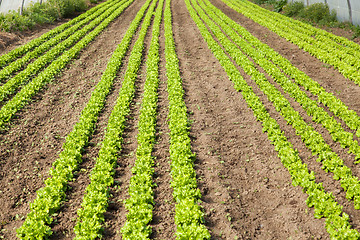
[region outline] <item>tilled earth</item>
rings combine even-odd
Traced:
[[[197,157],[195,164],[205,217],[205,223],[214,239],[329,239],[323,219],[315,219],[313,213],[305,204],[307,196],[299,187],[292,187],[290,175],[283,166],[261,125],[255,118],[240,94],[236,91],[219,63],[208,48],[188,12],[184,0],[172,0],[172,7],[174,35],[191,126],[192,148]],[[0,237],[7,239],[16,239],[15,229],[21,226],[38,189],[43,187],[52,163],[57,159],[65,137],[72,129],[106,67],[107,62],[145,0],[137,0],[129,7],[73,61],[61,75],[38,94],[29,105],[19,112],[9,125],[0,134],[0,200],[2,204],[0,214]],[[319,83],[327,90],[332,92],[350,108],[360,113],[360,88],[333,69],[270,31],[229,8],[219,0],[211,0],[212,3],[262,41],[270,46]],[[174,204],[172,197],[169,155],[169,130],[167,125],[168,105],[166,86],[163,28],[160,31],[160,78],[157,129],[158,134],[154,152],[156,159],[154,180],[156,184],[152,239],[175,239]],[[101,114],[95,131],[84,151],[83,161],[67,193],[67,200],[54,218],[52,239],[70,239],[74,237],[73,229],[84,191],[89,181],[89,173],[99,150],[108,118],[116,101],[128,60],[128,54],[115,82],[113,89]],[[135,157],[137,125],[145,77],[145,67],[143,63],[136,83],[137,88],[124,136],[124,142],[115,173],[115,184],[112,188],[109,208],[105,216],[104,239],[121,239],[119,232],[126,219],[126,211],[122,201],[128,197],[127,189]],[[349,214],[354,227],[360,231],[360,214],[346,198],[337,181],[333,180],[331,174],[325,173],[295,132],[283,119],[248,76],[244,76],[264,103],[271,115],[277,120],[289,139],[299,151],[300,155],[310,170],[314,170],[327,191],[332,191],[337,201],[344,206],[344,211]],[[353,171],[360,178],[360,170],[352,165],[352,156],[331,140],[329,135],[320,125],[312,124]],[[302,109],[285,94],[295,108],[308,123],[312,121]],[[145,54],[150,44],[151,37],[149,33],[145,40]]]

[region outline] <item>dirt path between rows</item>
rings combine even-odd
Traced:
[[[67,18],[58,19],[51,23],[38,24],[32,29],[22,31],[14,32],[6,32],[0,31],[0,54],[4,54],[30,41],[41,36],[43,34],[65,23],[78,16],[83,13],[76,12],[74,15]],[[88,10],[106,1],[102,0],[97,3],[88,3]]]
[[[308,208],[305,202],[307,195],[302,192],[300,187],[292,187],[289,173],[283,166],[276,152],[240,94],[236,91],[219,63],[208,48],[188,12],[184,0],[172,0],[173,27],[176,46],[185,93],[185,101],[188,108],[191,125],[190,133],[193,150],[197,156],[195,166],[202,197],[201,202],[205,215],[205,223],[214,239],[329,239],[323,219],[314,219],[313,210]],[[106,66],[108,60],[144,1],[136,1],[82,52],[80,56],[54,81],[35,97],[34,101],[17,114],[7,130],[0,133],[0,201],[3,205],[0,214],[0,237],[15,239],[15,228],[20,226],[29,210],[28,202],[33,202],[36,190],[43,186],[49,169],[58,156],[66,135],[71,131]],[[167,124],[168,104],[166,88],[164,49],[163,35],[160,39],[160,76],[157,130],[157,139],[154,152],[155,159],[155,200],[152,239],[175,239],[174,203],[170,186],[169,131]],[[215,5],[261,40],[290,60],[295,65],[336,95],[350,107],[360,113],[360,88],[344,78],[336,71],[264,28],[227,7],[219,0],[211,0]],[[115,172],[115,183],[111,190],[109,210],[105,215],[104,239],[121,239],[119,231],[126,219],[126,211],[122,201],[128,197],[127,190],[135,157],[137,126],[143,84],[146,73],[143,65],[137,83],[137,91],[124,135],[124,143]],[[103,111],[89,145],[85,150],[84,161],[74,181],[70,183],[71,189],[68,193],[68,200],[56,218],[58,222],[53,226],[54,234],[51,239],[72,239],[77,209],[81,203],[84,190],[89,182],[88,175],[97,155],[107,121],[119,90],[128,59],[128,54],[118,79]],[[270,113],[280,124],[293,144],[299,149],[300,155],[313,171],[321,171],[320,166],[311,155],[294,131],[281,117],[251,80],[241,72],[263,101]],[[346,205],[346,212],[357,216],[351,216],[357,225],[360,220],[344,197],[344,192],[338,191],[336,198]],[[336,183],[327,174],[319,174],[319,180],[325,181],[325,187],[330,190],[338,189]],[[345,152],[333,145],[336,151],[345,156]],[[313,125],[329,139],[320,126]],[[145,42],[147,50],[150,40],[148,35]],[[299,106],[292,102],[296,110],[302,111]]]
[[[360,107],[359,102],[360,98],[360,87],[351,81],[342,76],[338,71],[300,49],[295,45],[289,42],[270,31],[226,6],[221,0],[212,0],[212,3],[219,8],[231,18],[247,29],[253,35],[291,61],[292,64],[316,81],[328,91],[335,95],[351,109],[360,114]],[[289,129],[287,135],[299,150],[305,163],[309,164],[309,169],[315,171],[317,175],[318,182],[323,182],[325,190],[333,192],[336,200],[344,207],[344,211],[350,215],[351,223],[356,229],[360,230],[360,211],[354,209],[353,202],[346,199],[345,194],[340,186],[339,182],[332,179],[333,175],[322,170],[320,163],[315,162],[316,158],[310,156],[306,156],[305,151],[310,152],[301,141],[300,137],[296,136],[295,131],[284,123],[282,129]],[[290,102],[296,111],[321,134],[326,142],[339,156],[352,171],[354,176],[360,177],[359,169],[357,165],[353,164],[355,155],[347,153],[347,149],[341,148],[340,144],[334,142],[326,129],[319,124],[314,123],[302,108],[290,97],[272,80],[268,78],[270,82],[277,87]],[[335,117],[342,125],[346,131],[353,132],[342,121]],[[322,107],[332,116],[335,116],[328,109],[321,104],[318,105]],[[312,96],[310,92],[305,91],[311,99],[317,100],[317,97]],[[355,135],[354,139],[359,140]]]
[[[203,194],[203,204],[206,214],[205,219],[214,239],[280,239],[301,239],[320,238],[326,236],[323,220],[316,220],[305,203],[306,195],[302,193],[300,187],[296,188],[291,185],[290,175],[282,165],[267,137],[261,130],[261,124],[256,121],[251,110],[247,106],[239,93],[235,91],[229,79],[218,62],[208,49],[198,30],[188,13],[184,1],[174,1],[174,23],[175,37],[186,93],[186,102],[190,112],[192,121],[191,134],[193,138],[193,148],[197,155],[197,170],[200,188]]]
[[[253,35],[264,43],[265,43],[286,58],[296,67],[303,71],[314,80],[320,83],[326,90],[331,92],[338,97],[348,106],[360,115],[360,87],[353,82],[347,79],[332,67],[322,62],[308,53],[299,48],[295,45],[278,36],[277,34],[258,24],[235,11],[230,8],[220,0],[210,0],[213,4],[224,12],[225,14],[245,28]]]
[[[21,225],[29,210],[28,202],[32,202],[36,196],[35,192],[41,187],[48,176],[48,171],[52,164],[57,158],[61,150],[64,139],[73,128],[79,117],[81,111],[87,103],[94,88],[100,79],[110,57],[121,40],[131,22],[145,1],[134,1],[122,14],[81,53],[79,58],[72,62],[59,78],[50,84],[40,93],[36,96],[34,101],[17,114],[17,118],[13,120],[9,129],[0,135],[0,201],[3,205],[0,217],[2,231],[0,235],[8,239],[15,239],[15,229]],[[68,219],[54,229],[58,234],[66,236],[73,229],[67,229],[63,226],[73,226],[76,213],[71,207],[71,213],[68,217],[66,211],[57,217]],[[107,116],[105,119],[100,117],[99,129],[100,133],[107,122]],[[97,155],[97,151],[85,157],[91,160]],[[75,195],[79,206],[82,198],[82,194]],[[85,188],[88,182],[85,176],[82,187],[79,191]],[[101,139],[100,135],[94,146]],[[108,115],[109,111],[102,113]],[[71,186],[76,189],[77,185]]]
[[[167,87],[165,51],[164,22],[163,20],[161,27],[159,42],[160,48],[159,81],[158,96],[157,137],[153,155],[155,157],[154,176],[154,182],[157,186],[154,190],[154,202],[155,202],[153,214],[153,220],[151,224],[152,228],[152,233],[151,238],[160,240],[163,239],[175,239],[174,233],[176,229],[174,221],[175,211],[175,202],[172,196],[173,192],[170,186],[171,181],[170,170],[170,155],[169,151],[170,143],[170,131],[168,125],[169,105]]]

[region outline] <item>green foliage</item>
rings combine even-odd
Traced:
[[[10,11],[8,14],[0,13],[0,29],[3,31],[11,32],[12,31],[21,31],[32,28],[36,23],[28,16],[26,15],[20,15],[18,12],[14,11]]]
[[[210,239],[211,236],[204,224],[204,215],[200,207],[197,202],[201,197],[200,191],[197,187],[196,174],[194,167],[195,156],[191,149],[191,141],[189,135],[189,123],[187,115],[187,108],[184,99],[184,93],[176,51],[172,28],[172,17],[169,1],[166,5],[164,16],[165,36],[165,52],[166,64],[167,86],[169,105],[169,111],[170,147],[171,171],[172,180],[171,185],[173,189],[173,197],[176,202],[175,211],[175,223],[177,227],[176,235],[178,239],[196,239],[201,240]],[[190,4],[186,1],[187,6]]]
[[[333,66],[345,77],[360,85],[360,63],[358,60],[360,57],[360,46],[352,41],[350,41],[346,38],[335,35],[300,21],[278,14],[271,12],[247,1],[236,1],[229,0],[225,2],[231,1],[237,10],[249,18],[266,27],[280,36],[295,44],[317,58],[325,63]]]
[[[87,9],[87,5],[85,0],[48,0],[41,4],[37,2],[36,3],[32,3],[24,10],[21,16],[19,11],[11,11],[6,14],[0,13],[0,30],[9,32],[14,31],[21,31],[33,28],[36,24],[50,23],[61,17],[66,17],[73,16],[77,12],[82,12]]]
[[[0,66],[1,68],[18,58],[27,53],[28,53],[39,46],[56,36],[56,37],[67,29],[74,25],[87,19],[91,20],[92,18],[90,16],[109,3],[114,2],[111,0],[97,6],[89,10],[85,13],[51,30],[37,38],[36,38],[25,44],[13,50],[6,54],[0,56]],[[3,16],[5,15],[0,15],[0,17]]]
[[[105,78],[105,80],[99,82],[94,90],[88,103],[82,112],[79,120],[74,127],[72,132],[66,137],[63,149],[58,158],[54,163],[48,174],[53,176],[44,181],[46,186],[37,191],[37,196],[33,203],[30,204],[30,212],[21,227],[17,229],[17,236],[21,239],[43,239],[52,234],[50,225],[52,221],[52,216],[60,208],[65,196],[65,192],[67,188],[67,184],[73,177],[73,171],[78,168],[81,158],[83,147],[87,144],[89,137],[93,131],[99,114],[104,105],[105,100],[107,95],[110,91],[112,84],[111,78]],[[68,64],[86,46],[133,2],[125,0],[122,2],[116,0],[114,5],[106,6],[107,10],[100,24],[73,47],[67,51],[63,53],[62,57],[57,59],[51,63],[49,67],[34,79],[31,83],[27,85],[10,101],[1,109],[2,124],[10,118],[19,109],[25,105],[28,100]],[[109,179],[103,178],[104,183]],[[103,196],[97,196],[99,200]]]
[[[208,8],[199,1],[201,6],[197,6],[196,0],[192,0],[193,9],[187,0],[187,6],[191,15],[212,52],[223,67],[234,84],[235,89],[241,92],[249,107],[253,110],[256,117],[263,125],[263,131],[267,133],[270,140],[274,146],[283,164],[290,172],[294,186],[300,185],[308,195],[307,203],[309,207],[314,207],[315,218],[326,217],[326,228],[332,239],[358,239],[360,235],[355,229],[351,229],[348,216],[342,212],[342,206],[337,203],[331,193],[326,193],[321,184],[316,183],[314,173],[308,170],[306,164],[302,163],[298,153],[284,135],[275,119],[271,118],[265,107],[250,87],[227,55],[231,56],[233,61],[244,70],[265,94],[288,123],[293,126],[298,134],[313,153],[318,155],[318,160],[323,163],[323,168],[327,171],[333,171],[335,179],[341,179],[341,185],[347,192],[347,198],[354,200],[356,210],[360,207],[359,195],[360,187],[358,179],[352,175],[351,170],[344,165],[342,161],[323,140],[320,134],[314,131],[291,106],[287,99],[283,96],[277,88],[268,81],[264,74],[258,71],[254,63],[248,59],[247,55],[252,58],[277,80],[281,78],[281,72],[262,56],[258,55],[258,52],[265,52],[270,49],[256,50],[244,41],[240,40],[238,36],[244,36],[249,43],[260,44],[249,33],[223,14],[206,0]],[[233,4],[226,1],[228,5],[236,10]],[[218,39],[219,43],[213,39],[212,33]],[[227,36],[237,42],[236,46]],[[216,11],[216,15],[210,11]],[[221,20],[215,15],[221,16]],[[284,66],[285,70],[290,66]],[[222,29],[218,28],[220,24]],[[270,51],[269,55],[274,53]],[[236,29],[237,33],[232,29]],[[226,36],[222,31],[226,32]]]
[[[330,12],[328,5],[324,3],[314,3],[305,8],[301,11],[299,13],[299,17],[300,17],[309,21],[325,25],[325,24],[330,23],[336,21],[336,11],[334,10]]]
[[[48,3],[52,5],[58,12],[58,15],[64,17],[68,17],[72,15],[75,11],[75,6],[76,5],[72,4],[71,0],[48,0]]]
[[[87,6],[85,0],[48,0],[48,2],[46,2],[43,4],[50,5],[53,7],[57,10],[60,17],[67,17],[71,16],[76,12],[81,12],[86,10]]]
[[[28,17],[33,20],[34,23],[42,24],[43,23],[50,23],[57,19],[61,17],[58,13],[57,9],[52,5],[43,3],[43,4],[36,2],[37,3],[33,3],[28,7],[24,9],[23,15]]]
[[[25,70],[21,72],[1,86],[0,93],[0,101],[2,101],[10,94],[15,92],[19,86],[24,84],[33,75],[41,70],[48,63],[52,63],[28,84],[12,99],[7,102],[0,111],[0,127],[10,120],[15,113],[20,109],[29,101],[33,94],[36,94],[43,86],[57,75],[66,65],[70,60],[76,57],[80,50],[90,43],[110,22],[113,19],[118,16],[112,12],[123,3],[120,2],[107,9],[109,6],[105,5],[103,10],[99,10],[100,12],[106,10],[106,11],[85,27],[79,31],[78,31],[43,55],[32,63]],[[70,50],[64,51],[70,46],[75,43],[76,43]],[[56,58],[59,54],[63,54],[61,58]],[[88,16],[88,18],[92,18],[92,16]],[[10,64],[9,66],[14,66]]]
[[[253,0],[254,3],[260,5],[265,5],[265,8],[268,8],[276,12],[280,12],[285,5],[287,4],[287,0]]]
[[[291,17],[294,16],[298,16],[300,12],[302,12],[305,7],[303,2],[299,2],[298,1],[294,2],[290,2],[283,7],[283,9],[282,13],[287,16]]]
[[[85,0],[76,0],[71,4],[74,4],[74,8],[76,12],[82,12],[87,10],[88,6]]]
[[[107,15],[105,12],[106,8],[101,8],[91,15],[75,24],[61,33],[52,38],[35,49],[34,51],[30,52],[23,57],[11,63],[0,71],[0,81],[5,81],[15,72],[23,67],[32,59],[38,57],[35,61],[27,65],[25,69],[12,78],[11,78],[4,84],[0,88],[0,103],[9,95],[16,91],[20,85],[26,82],[30,77],[35,75],[55,59],[67,49],[72,46],[89,32],[103,20]]]
[[[306,21],[323,25],[331,25],[335,22],[337,22],[336,17],[336,11],[334,10],[330,11],[328,5],[324,3],[318,3],[312,4],[305,8],[304,3],[299,1],[287,3],[287,0],[254,0],[254,3],[259,4],[257,5],[266,4],[272,6],[273,11],[278,12],[282,11],[284,15],[291,17],[296,16],[301,18]]]
[[[341,22],[337,21],[336,14],[336,10],[329,11],[328,5],[324,3],[316,3],[306,7],[302,1],[289,2],[288,4],[286,0],[250,0],[257,4],[261,5],[265,8],[276,12],[280,12],[286,16],[291,17],[296,17],[301,20],[308,23],[313,24],[317,24],[327,26],[333,28],[339,27],[344,28],[348,30],[353,32],[352,38],[360,37],[360,30],[359,26],[354,25],[349,22]]]
[[[255,3],[260,5],[261,4],[267,3],[268,0],[254,0]]]
[[[359,38],[360,36],[360,26],[353,26],[353,30],[352,28],[353,32],[353,38]]]
[[[281,12],[283,8],[287,3],[287,0],[278,0],[273,3],[275,13],[276,12]]]
[[[87,186],[81,207],[78,211],[78,219],[74,231],[76,235],[75,239],[94,239],[101,236],[102,224],[104,220],[103,215],[107,208],[108,198],[108,188],[113,184],[113,170],[116,163],[117,153],[121,150],[122,134],[125,124],[126,116],[129,112],[129,105],[132,100],[134,89],[134,79],[141,60],[141,53],[140,60],[136,58],[141,48],[131,54],[132,61],[128,66],[123,82],[123,86],[120,91],[116,104],[109,118],[107,129],[95,166],[91,172],[91,183]],[[110,89],[123,60],[132,39],[151,1],[148,0],[139,11],[113,54],[101,79],[107,85],[106,92]],[[138,48],[142,46],[144,40],[141,36],[137,44]],[[149,24],[149,16],[146,21],[144,18],[143,27],[147,28]],[[105,99],[106,95],[103,95],[103,102]],[[146,15],[151,15],[152,11]]]

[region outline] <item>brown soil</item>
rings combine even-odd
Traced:
[[[157,138],[154,151],[155,163],[155,172],[154,181],[157,186],[154,190],[154,200],[155,204],[154,209],[152,227],[153,232],[151,237],[154,239],[175,239],[174,235],[175,229],[174,219],[175,211],[175,204],[172,197],[172,189],[169,188],[171,179],[170,172],[170,156],[169,152],[170,132],[167,122],[167,117],[169,113],[168,106],[169,106],[167,88],[165,63],[166,64],[164,51],[165,47],[165,42],[163,24],[160,33],[160,72],[159,74],[158,105]]]
[[[19,113],[17,118],[13,120],[9,130],[1,134],[0,158],[1,162],[0,184],[2,191],[0,198],[3,203],[0,220],[3,229],[2,233],[6,239],[15,239],[14,227],[20,226],[29,209],[28,202],[32,202],[35,197],[35,191],[42,186],[52,162],[54,162],[58,156],[65,138],[77,121],[81,111],[89,100],[90,95],[106,67],[108,60],[120,42],[130,23],[142,5],[144,1],[136,1],[115,21],[82,52],[79,59],[75,60],[61,76],[38,95],[33,103],[29,105]],[[69,204],[65,204],[64,210],[58,217],[64,220],[55,227],[55,231],[64,231],[64,235],[73,231],[65,226],[74,225],[73,219],[76,214],[71,207],[71,214],[66,214]],[[69,184],[73,187],[72,194],[76,196],[77,201],[81,201],[83,195],[74,192],[85,190],[87,179],[82,185],[80,176],[79,183],[84,187],[79,189],[73,183]],[[100,135],[103,131],[103,127],[108,121],[100,116],[99,121]],[[90,145],[95,145],[101,136],[97,137],[95,132]],[[84,157],[85,163],[87,159],[91,160],[98,154],[95,152]],[[115,100],[109,96],[110,104]],[[73,200],[69,200],[71,205]],[[104,113],[106,117],[106,109]],[[116,88],[115,83],[114,92]]]
[[[20,40],[20,37],[14,34],[6,32],[0,32],[0,49],[4,49],[8,46],[14,43],[15,42]]]
[[[46,24],[38,25],[33,29],[20,32],[0,32],[0,54],[3,54],[8,52],[36,38],[58,26],[70,20],[69,18],[64,18],[66,19],[60,19],[50,24]]]
[[[349,39],[359,44],[360,44],[360,37],[353,38],[354,34],[353,29],[352,31],[350,27],[351,23],[350,22],[346,22],[344,23],[340,23],[344,25],[344,27],[332,27],[324,25],[321,25],[314,23],[313,24],[314,27],[320,28],[327,31],[339,36],[341,36]],[[266,3],[264,4],[260,4],[260,6],[271,11],[274,11],[274,6],[271,4]],[[302,19],[296,17],[292,17],[297,20],[301,21]],[[255,1],[251,0],[250,1],[254,3],[254,2]]]
[[[273,48],[289,60],[296,66],[322,85],[327,90],[333,93],[352,109],[359,113],[357,101],[359,94],[359,87],[352,82],[344,78],[340,73],[311,56],[294,45],[281,38],[272,32],[249,19],[233,11],[220,1],[214,0],[213,3],[222,10],[230,17],[245,27],[255,36],[268,45]],[[299,151],[302,158],[308,164],[309,168],[317,173],[317,181],[324,182],[325,190],[333,192],[337,201],[344,206],[344,211],[350,214],[352,223],[355,228],[359,229],[360,216],[359,211],[355,210],[352,203],[347,200],[338,182],[332,179],[332,174],[325,173],[321,168],[321,164],[316,162],[298,136],[296,136],[294,130],[290,127],[282,120],[281,128],[285,130],[285,132],[289,139]],[[316,130],[322,134],[325,140],[340,157],[344,160],[346,165],[352,169],[354,175],[359,177],[359,170],[352,164],[354,156],[350,155],[336,143],[332,141],[330,136],[324,128],[317,124],[312,123]],[[270,113],[279,121],[281,118],[272,106],[258,89],[257,93],[265,104]],[[287,94],[284,94],[290,101],[295,108],[307,122],[311,122],[311,120],[298,104],[293,101]],[[268,79],[279,89],[282,89],[269,78]],[[250,83],[256,90],[254,83]],[[347,93],[342,94],[343,90]]]
[[[314,219],[313,211],[304,204],[307,196],[299,187],[292,187],[289,173],[283,166],[261,125],[247,106],[240,93],[236,91],[219,63],[208,48],[187,10],[183,0],[172,0],[174,34],[185,93],[185,101],[188,108],[191,125],[190,132],[193,150],[197,157],[195,164],[205,217],[205,223],[211,232],[212,239],[329,239],[323,219]],[[15,229],[20,226],[29,210],[28,203],[33,201],[39,188],[43,186],[52,163],[57,159],[66,135],[71,131],[106,66],[107,62],[139,9],[145,1],[136,1],[81,53],[60,76],[35,97],[33,102],[19,112],[8,128],[0,134],[0,201],[2,205],[0,215],[0,238],[15,239]],[[155,203],[151,239],[175,239],[174,206],[170,185],[169,130],[167,125],[168,105],[165,70],[164,41],[163,35],[160,39],[160,76],[157,125],[157,139],[153,154],[155,158],[154,192]],[[334,70],[280,37],[227,7],[219,0],[211,0],[215,5],[261,40],[287,58],[296,66],[337,96],[352,109],[360,113],[360,88]],[[115,183],[111,190],[111,197],[108,211],[105,215],[104,239],[120,239],[119,231],[126,220],[126,212],[123,202],[128,196],[128,186],[132,167],[135,160],[137,124],[146,72],[143,64],[136,83],[137,89],[124,135],[124,141],[115,172]],[[67,199],[60,211],[52,228],[54,233],[51,239],[72,239],[77,210],[80,206],[85,188],[89,182],[89,174],[96,158],[108,119],[117,98],[128,59],[128,53],[104,109],[99,117],[96,129],[84,153],[83,160],[73,182],[68,183],[71,188],[67,193]],[[294,130],[284,120],[250,78],[238,69],[260,97],[271,115],[277,120],[288,138],[299,151],[301,157],[317,175],[317,181],[323,182],[326,190],[334,192],[337,201],[344,206],[344,211],[349,214],[355,228],[360,229],[360,214],[346,198],[337,181],[332,180],[332,175],[324,172]],[[352,156],[333,142],[321,125],[313,124],[315,128],[353,171],[356,176],[360,177],[359,169],[352,164]],[[312,121],[296,102],[286,94],[284,95],[307,122]],[[30,39],[10,43],[5,52]],[[145,55],[150,43],[149,33],[145,42]],[[283,90],[268,77],[270,81],[281,91]],[[40,36],[40,31],[33,36]]]
[[[64,18],[58,19],[52,23],[38,24],[33,28],[28,30],[12,32],[0,32],[0,55],[10,51],[19,46],[23,45],[31,40],[36,38],[58,26],[76,17],[82,13],[77,12],[73,15],[68,18]],[[100,1],[97,3],[88,3],[89,9],[105,1]]]

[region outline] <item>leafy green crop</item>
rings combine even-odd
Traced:
[[[89,33],[96,26],[100,24],[101,22],[112,14],[114,10],[123,5],[126,0],[122,0],[109,8],[103,13],[100,15],[93,21],[87,25],[82,29],[77,31],[64,41],[58,44],[53,48],[37,59],[33,62],[28,65],[24,71],[22,71],[14,77],[12,78],[0,87],[0,102],[4,101],[7,96],[13,94],[17,90],[19,86],[27,82],[31,77],[35,75],[40,71],[47,65],[57,59],[57,57],[62,55],[66,49],[72,46]]]
[[[121,65],[121,60],[124,56],[129,45],[133,34],[138,26],[131,25],[130,29],[124,37],[122,43],[111,58],[105,71],[102,76],[101,80],[94,90],[88,103],[82,111],[79,120],[74,127],[72,132],[68,134],[59,157],[54,163],[49,173],[52,177],[45,180],[45,186],[37,191],[37,198],[30,205],[31,210],[21,227],[17,229],[17,236],[21,239],[43,239],[52,234],[51,228],[49,226],[53,221],[52,216],[60,207],[65,197],[65,193],[67,186],[67,182],[73,178],[73,172],[81,161],[82,151],[94,129],[99,114],[104,105],[106,97],[110,91],[117,72]],[[84,47],[102,30],[114,19],[121,14],[124,9],[132,3],[132,0],[129,1],[114,11],[111,16],[103,22],[100,28],[86,39],[78,48]]]
[[[146,79],[139,119],[137,141],[138,145],[136,153],[136,159],[134,167],[132,169],[133,175],[130,180],[129,191],[130,198],[126,200],[125,206],[128,211],[126,223],[121,230],[123,239],[150,239],[151,229],[149,225],[152,219],[153,204],[154,204],[152,176],[154,172],[154,160],[152,156],[153,144],[155,140],[156,128],[157,104],[158,73],[159,57],[159,38],[160,26],[162,18],[164,0],[160,0],[156,11],[153,25],[151,42],[146,63]]]
[[[23,68],[31,60],[38,57],[42,54],[58,44],[62,41],[66,39],[91,21],[95,19],[112,6],[120,0],[111,0],[106,2],[107,4],[102,7],[97,9],[95,12],[84,19],[78,22],[64,31],[38,46],[32,51],[30,51],[24,56],[12,62],[7,66],[3,68],[0,72],[0,82],[6,80],[15,72]],[[54,58],[57,56],[50,52],[50,56]],[[35,75],[36,71],[32,70],[31,75]],[[31,64],[32,68],[37,64]],[[40,63],[47,63],[44,61],[40,61]],[[62,53],[59,50],[55,52]],[[36,69],[41,69],[41,66]]]
[[[345,122],[348,127],[353,130],[357,130],[357,136],[360,136],[360,118],[354,110],[349,110],[347,106],[339,99],[335,97],[332,93],[327,92],[320,84],[313,80],[303,72],[298,69],[291,64],[290,61],[283,57],[281,55],[265,44],[261,43],[258,39],[256,39],[250,34],[244,34],[243,37],[257,49],[260,50],[257,52],[264,54],[267,58],[273,62],[285,73],[290,76],[298,85],[302,86],[313,94],[318,97],[319,102],[323,103],[326,106],[330,108],[328,109]],[[244,31],[240,30],[239,33]]]
[[[360,56],[360,46],[353,42],[342,37],[336,36],[323,30],[318,29],[300,21],[292,19],[277,13],[266,10],[246,0],[239,1],[227,0],[223,0],[228,6],[241,13],[263,26],[278,34],[278,35],[295,44],[320,60],[335,67],[342,75],[360,85],[360,63],[358,60]]]
[[[83,48],[84,48],[111,23],[114,19],[120,15],[125,8],[131,4],[133,0],[131,0],[115,9],[110,9],[106,11],[111,14],[105,19],[92,31],[82,39],[78,42],[70,49],[64,52],[60,57],[53,61],[50,65],[28,84],[0,109],[0,127],[3,127],[6,122],[10,121],[15,113],[26,105],[36,93],[66,67],[67,64],[78,55]]]
[[[352,229],[349,223],[349,216],[342,212],[342,207],[334,199],[333,194],[325,192],[321,184],[315,183],[315,174],[307,169],[306,165],[302,163],[298,153],[284,135],[275,119],[271,118],[265,107],[260,100],[255,94],[252,89],[243,78],[240,73],[220,45],[214,39],[207,27],[208,26],[226,50],[233,58],[252,78],[255,81],[261,85],[265,84],[268,89],[264,91],[275,97],[273,98],[274,102],[281,104],[290,113],[288,106],[282,100],[281,96],[277,95],[274,89],[264,83],[264,76],[256,70],[237,48],[233,46],[226,36],[221,36],[222,32],[209,18],[205,12],[198,6],[195,0],[191,0],[194,7],[192,7],[190,1],[186,0],[186,4],[190,14],[200,31],[209,48],[227,73],[229,78],[234,84],[235,89],[241,92],[248,105],[253,111],[258,121],[262,122],[264,132],[267,132],[268,137],[274,146],[283,164],[289,171],[293,181],[293,185],[300,185],[309,196],[307,200],[308,207],[314,207],[316,218],[326,217],[326,228],[332,239],[358,239],[360,235],[356,230]],[[278,112],[282,110],[277,107]],[[206,26],[204,22],[209,25]]]
[[[157,1],[153,1],[150,7],[151,0],[148,0],[140,10],[130,26],[123,40],[119,45],[112,58],[114,61],[118,58],[122,61],[128,47],[131,39],[139,25],[144,15],[147,8],[149,8],[146,14],[137,40],[130,55],[129,62],[118,98],[109,118],[107,129],[95,166],[91,173],[91,182],[86,189],[82,204],[82,208],[78,210],[78,216],[77,223],[74,229],[76,235],[76,239],[92,239],[101,238],[102,222],[105,220],[103,215],[107,207],[109,194],[108,189],[113,183],[113,171],[117,158],[117,153],[121,150],[122,136],[126,121],[126,117],[130,111],[130,104],[133,98],[135,90],[135,82],[138,71],[140,67],[145,36],[151,21],[151,17],[156,6]],[[114,79],[118,69],[112,72]]]
[[[302,140],[314,155],[319,155],[318,161],[323,162],[323,169],[334,173],[334,179],[341,179],[340,182],[343,188],[347,193],[346,198],[354,200],[355,209],[360,209],[360,184],[358,178],[353,175],[351,169],[344,165],[343,161],[330,147],[324,140],[321,134],[315,131],[313,127],[305,122],[298,112],[294,110],[289,101],[283,96],[279,90],[266,79],[265,75],[258,70],[252,61],[247,58],[234,43],[233,43],[223,34],[221,30],[200,8],[195,6],[202,15],[204,19],[213,33],[219,40],[227,52],[234,60],[251,78],[266,95],[268,99],[272,102],[275,108],[296,131],[296,134],[300,136]]]
[[[43,43],[47,41],[60,33],[64,31],[68,28],[86,18],[91,15],[99,9],[107,5],[113,1],[111,0],[105,1],[107,2],[102,3],[73,19],[68,22],[61,25],[45,33],[39,37],[32,40],[26,44],[23,45],[17,48],[16,48],[8,53],[1,56],[0,57],[0,68],[4,67],[4,66],[10,62],[14,61],[16,58],[20,57],[35,48],[39,46]]]
[[[283,89],[286,92],[297,101],[312,118],[314,122],[322,124],[329,132],[334,141],[338,142],[342,145],[340,146],[349,148],[349,152],[355,154],[355,159],[360,160],[360,147],[357,141],[353,141],[353,134],[345,131],[340,124],[323,109],[317,105],[317,102],[309,98],[296,84],[289,80],[287,76],[269,60],[267,58],[273,60],[276,54],[274,50],[271,51],[271,48],[254,37],[245,29],[229,18],[218,9],[206,1],[208,7],[210,8],[207,12],[220,26],[230,38],[241,49],[269,74]],[[281,65],[282,69],[295,69],[291,63],[283,61]],[[258,46],[258,49],[254,48],[252,44]],[[201,4],[204,8],[205,4]],[[257,50],[261,48],[261,52]],[[277,56],[281,56],[278,53]]]
[[[164,16],[165,26],[165,55],[166,61],[167,87],[169,103],[170,148],[171,170],[173,192],[173,196],[176,202],[175,219],[175,223],[177,226],[177,239],[210,239],[210,234],[204,225],[203,213],[197,202],[202,195],[197,187],[196,174],[194,168],[195,155],[191,152],[191,145],[188,130],[189,129],[187,115],[187,109],[183,97],[184,91],[182,87],[182,82],[179,69],[178,60],[175,50],[175,45],[173,37],[170,3],[170,0],[166,5]]]

